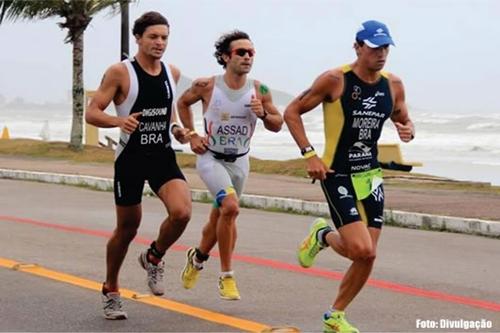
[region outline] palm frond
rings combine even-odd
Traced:
[[[136,2],[138,2],[138,0],[121,0],[101,1],[97,1],[99,0],[95,1],[99,3],[104,2],[111,2],[111,4],[104,4],[104,7],[99,8],[98,10],[101,10],[107,7],[109,7],[110,10],[109,15],[112,16],[116,15],[120,13],[121,5],[122,4],[130,4]]]
[[[12,0],[4,0],[0,1],[0,23],[2,22],[6,12],[11,6],[13,2]]]
[[[50,0],[40,1],[18,0],[0,0],[0,24],[5,18],[14,21],[20,19],[25,19],[29,20],[38,19],[42,19],[57,15],[59,6],[63,4],[65,0]]]
[[[107,8],[111,9],[111,15],[119,14],[120,4],[124,2],[134,2],[134,0],[45,0],[41,1],[25,0],[0,0],[0,24],[5,18],[13,21],[22,19],[30,20],[43,19],[54,16],[59,16],[65,18],[77,15],[78,16],[92,17],[99,12]],[[81,17],[78,21],[85,22]]]

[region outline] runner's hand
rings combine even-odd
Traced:
[[[197,134],[198,133],[194,133],[190,135],[189,140],[192,151],[197,154],[204,154],[207,150],[208,141],[206,137],[202,137]]]
[[[259,118],[264,117],[265,113],[261,100],[256,98],[253,94],[251,100],[250,105],[251,111]]]
[[[397,122],[393,123],[395,124],[398,134],[400,138],[403,142],[408,142],[412,140],[414,136],[413,131],[413,129],[411,125],[404,125],[401,123]]]
[[[333,173],[334,171],[328,168],[321,159],[317,156],[313,156],[305,160],[307,164],[306,166],[306,170],[309,176],[314,179],[325,180],[326,178],[327,173]]]
[[[142,112],[137,112],[129,115],[128,117],[124,118],[120,118],[121,121],[119,125],[120,129],[127,134],[131,134],[135,131],[139,124],[138,118],[142,115]]]
[[[179,126],[175,126],[173,129],[173,134],[176,140],[178,141],[182,144],[189,142],[190,137],[189,132],[190,134],[190,130],[187,128],[182,128]]]

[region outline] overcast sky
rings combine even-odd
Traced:
[[[156,10],[167,16],[171,26],[171,35],[164,61],[177,65],[185,75],[191,78],[210,75],[223,72],[212,55],[214,42],[221,33],[237,28],[249,32],[257,50],[252,76],[266,83],[271,87],[296,95],[308,87],[316,76],[328,69],[355,60],[352,46],[355,33],[361,22],[370,19],[380,20],[388,25],[396,44],[391,50],[386,68],[401,77],[406,87],[408,104],[415,110],[434,112],[485,113],[500,113],[500,104],[498,95],[500,72],[500,1],[494,0],[259,0],[247,1],[225,0],[141,0],[131,6],[131,23],[145,11]],[[4,22],[0,27],[0,95],[9,100],[15,97],[23,97],[26,101],[38,102],[66,100],[71,86],[71,46],[62,42],[67,33],[56,25],[59,19],[31,22]],[[85,88],[96,89],[107,66],[119,60],[119,39],[120,19],[104,13],[94,18],[85,34]],[[131,38],[131,53],[135,54],[136,46]]]

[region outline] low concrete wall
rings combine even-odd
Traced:
[[[500,222],[466,218],[453,217],[409,212],[387,210],[383,213],[387,224],[414,228],[475,234],[494,237],[500,237]],[[4,169],[0,169],[0,178],[22,180],[36,181],[50,183],[89,187],[95,189],[105,191],[113,191],[113,180],[111,179],[90,176],[62,174]],[[295,199],[244,194],[240,200],[242,206],[252,208],[284,211],[293,213],[323,216],[328,216],[329,212],[327,204],[323,202],[313,202]],[[191,190],[192,200],[204,202],[211,201],[211,197],[207,190]],[[154,195],[147,183],[144,190],[145,195]]]

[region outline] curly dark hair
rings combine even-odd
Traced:
[[[164,16],[159,13],[154,11],[150,11],[145,13],[137,19],[135,20],[132,32],[134,36],[137,35],[141,36],[148,27],[154,25],[165,25],[170,28],[168,21]]]
[[[218,63],[224,67],[222,68],[226,68],[226,63],[221,55],[225,54],[229,54],[231,50],[230,49],[230,43],[236,40],[245,39],[250,40],[249,34],[239,30],[235,30],[222,35],[214,44],[216,50],[214,54],[215,58],[216,58]]]

